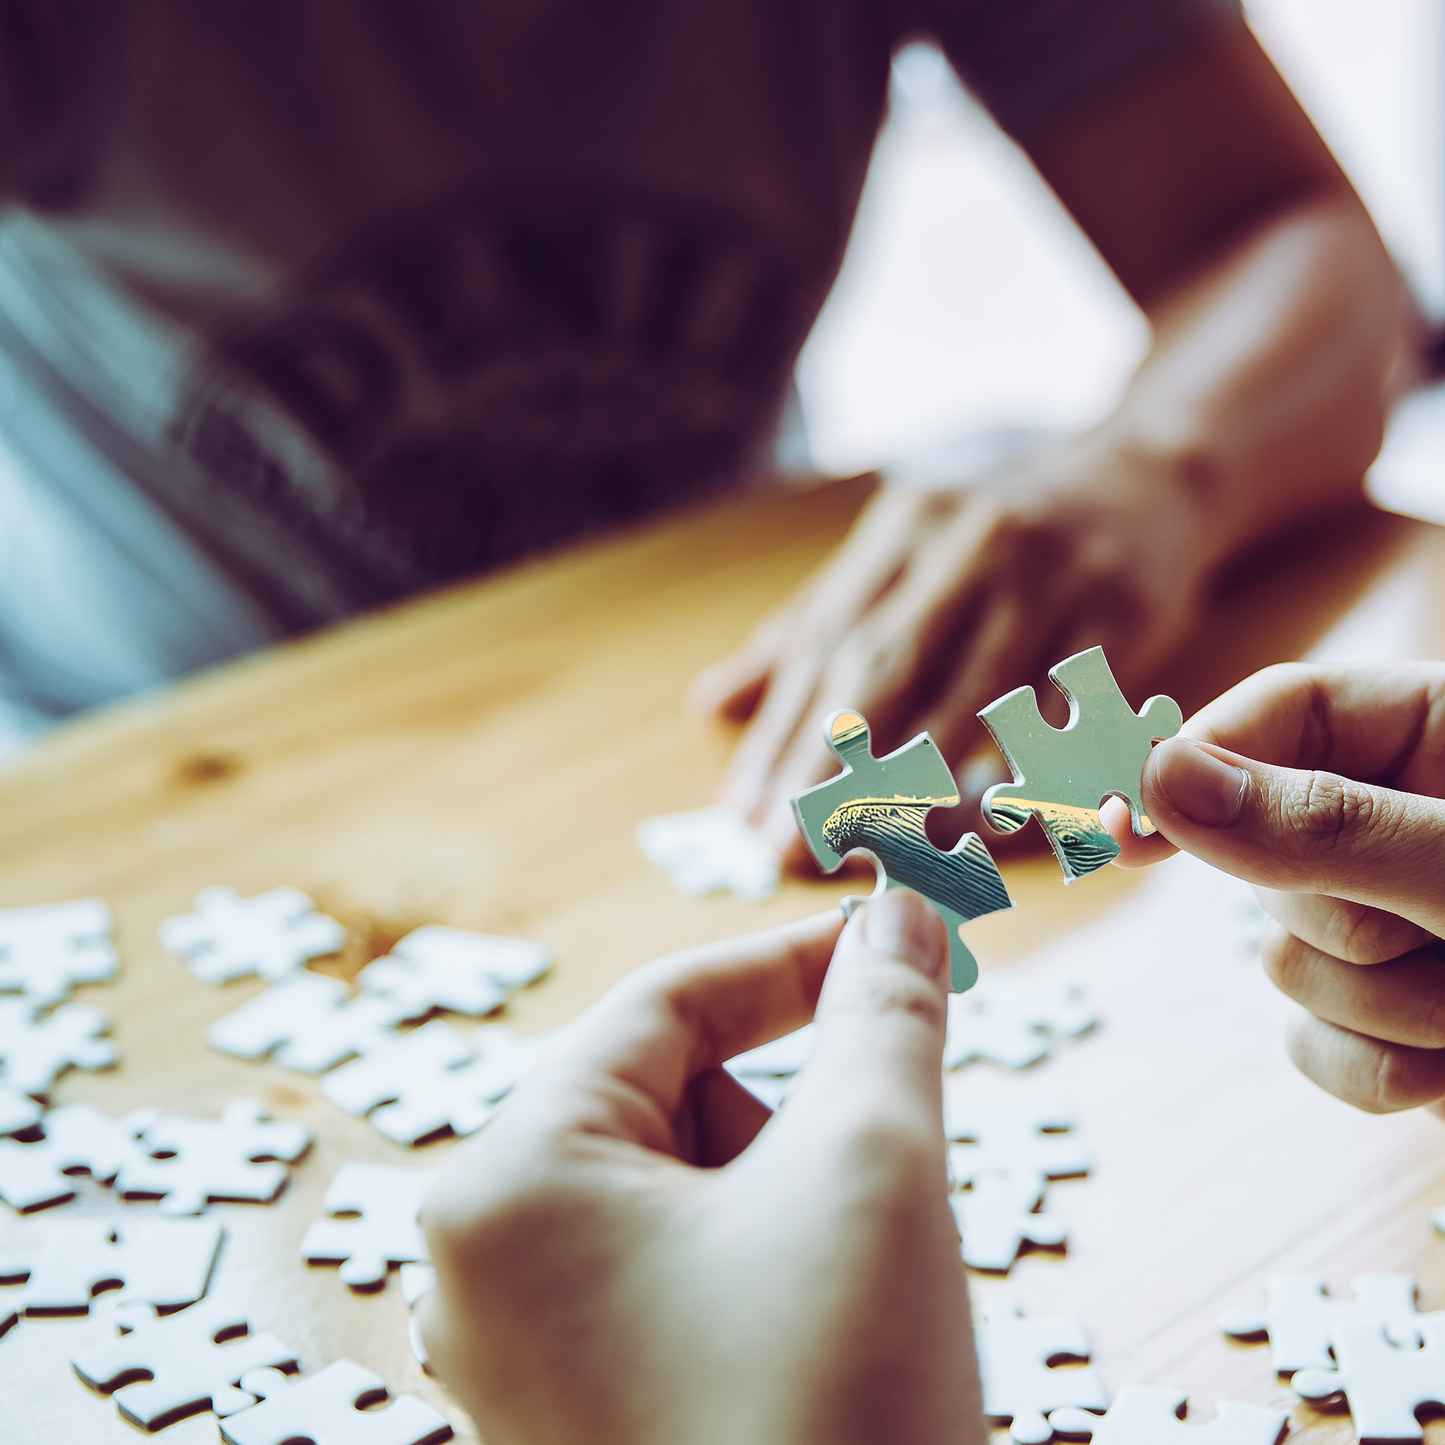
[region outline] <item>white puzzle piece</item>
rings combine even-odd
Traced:
[[[102,1010],[82,1004],[63,1004],[46,1018],[36,1018],[33,1006],[26,998],[0,997],[0,1081],[19,1092],[40,1097],[46,1096],[57,1077],[70,1068],[97,1070],[112,1067],[118,1059],[116,1045],[104,1036],[110,1028],[110,1020]]]
[[[218,886],[205,889],[195,898],[194,912],[167,918],[160,925],[160,941],[168,951],[184,959],[191,972],[204,983],[215,984],[254,974],[274,982],[302,966],[307,959],[336,952],[345,943],[346,931],[338,921],[317,911],[311,899],[299,889],[282,886],[245,899],[231,887]]]
[[[1082,1322],[1072,1317],[1024,1319],[1014,1300],[999,1296],[986,1306],[984,1323],[975,1326],[975,1342],[982,1385],[984,1415],[994,1422],[1010,1421],[1009,1437],[1020,1445],[1042,1445],[1053,1437],[1046,1415],[1064,1406],[1104,1410],[1109,1398],[1102,1380],[1093,1368],[1057,1368],[1065,1361],[1087,1360],[1092,1346]]]
[[[304,1073],[318,1074],[354,1056],[363,1055],[396,1040],[393,1026],[401,1021],[399,1008],[384,998],[365,995],[352,999],[344,982],[320,974],[301,972],[266,990],[208,1027],[205,1038],[212,1048],[255,1061],[270,1055],[278,1063]]]
[[[713,807],[644,819],[636,829],[636,843],[651,863],[663,871],[677,890],[694,898],[728,890],[747,902],[764,902],[776,893],[780,876],[780,857],[759,831],[730,808]]]
[[[509,991],[530,985],[549,971],[555,959],[551,949],[536,942],[495,936],[439,925],[427,925],[406,935],[395,944],[390,954],[368,964],[358,977],[358,985],[368,991],[393,995],[407,1006],[406,1018],[420,1018],[432,1010],[444,1009],[479,1017],[502,1005]]]
[[[341,1165],[327,1190],[322,1204],[329,1217],[314,1220],[307,1228],[301,1247],[301,1258],[310,1265],[340,1264],[340,1278],[353,1289],[365,1290],[383,1287],[391,1266],[430,1260],[417,1218],[436,1170],[350,1162]]]
[[[1035,1091],[975,1096],[953,1084],[944,1091],[944,1129],[949,1141],[949,1165],[955,1183],[961,1187],[990,1172],[1036,1172],[1052,1179],[1086,1174],[1090,1167],[1089,1155],[1076,1129],[1071,1108],[1056,1094]]]
[[[950,1193],[949,1200],[961,1237],[960,1256],[971,1268],[1005,1273],[1011,1268],[1025,1242],[1048,1248],[1062,1247],[1067,1237],[1067,1225],[1059,1216],[1034,1211],[1044,1198],[1045,1180],[1035,1171],[985,1172],[976,1176],[971,1190]]]
[[[165,1215],[191,1215],[202,1213],[211,1201],[273,1203],[289,1180],[288,1164],[297,1162],[312,1145],[312,1131],[301,1123],[268,1121],[264,1104],[257,1098],[237,1098],[226,1106],[220,1119],[198,1119],[164,1114],[149,1122],[116,1177],[115,1188],[124,1198],[161,1198],[160,1212]]]
[[[1009,975],[985,975],[970,992],[949,996],[944,1068],[952,1070],[977,1059],[1020,1070],[1047,1057],[1056,1038],[1075,1038],[1097,1025],[1098,1017],[1078,985],[1065,980],[1038,980]]]
[[[1121,1388],[1114,1403],[1103,1417],[1073,1407],[1051,1413],[1048,1421],[1057,1435],[1067,1440],[1092,1438],[1093,1445],[1276,1445],[1285,1433],[1289,1417],[1282,1412],[1251,1404],[1220,1402],[1215,1419],[1204,1426],[1182,1420],[1187,1398],[1183,1392],[1127,1385]]]
[[[113,919],[105,901],[94,897],[0,911],[0,993],[23,993],[38,1009],[63,1001],[73,985],[111,981],[119,970],[119,960],[113,942]]]
[[[87,1314],[94,1292],[120,1284],[127,1296],[148,1301],[165,1313],[193,1303],[205,1295],[224,1234],[221,1225],[212,1219],[119,1221],[89,1218],[57,1221],[50,1228],[19,1299],[21,1311],[29,1316]]]
[[[1336,1332],[1347,1327],[1386,1329],[1405,1338],[1413,1331],[1418,1317],[1415,1307],[1416,1287],[1413,1277],[1402,1275],[1365,1275],[1351,1279],[1352,1299],[1326,1295],[1324,1277],[1300,1273],[1266,1276],[1266,1308],[1262,1311],[1237,1306],[1220,1319],[1221,1330],[1233,1338],[1269,1337],[1273,1369],[1280,1375],[1291,1375],[1300,1369],[1332,1369],[1331,1339]]]
[[[100,1183],[110,1182],[135,1150],[137,1136],[154,1115],[154,1110],[137,1110],[116,1121],[87,1104],[75,1104],[51,1110],[43,1116],[44,1136],[36,1141],[0,1140],[0,1198],[20,1213],[72,1200],[76,1191],[73,1175],[84,1173]]]
[[[213,1296],[167,1316],[158,1316],[153,1304],[131,1299],[120,1301],[112,1314],[122,1338],[80,1351],[71,1357],[72,1366],[83,1381],[98,1392],[112,1395],[122,1416],[132,1424],[151,1432],[204,1409],[224,1418],[256,1403],[256,1397],[236,1387],[248,1369],[297,1366],[297,1353],[270,1334],[252,1334],[245,1312]]]
[[[5,1084],[0,1084],[0,1137],[22,1133],[35,1127],[39,1122],[42,1112],[41,1106],[26,1094]]]
[[[1322,1403],[1342,1394],[1348,1405],[1357,1436],[1362,1441],[1422,1441],[1424,1432],[1416,1412],[1423,1408],[1445,1409],[1445,1312],[1416,1316],[1409,1331],[1392,1340],[1381,1326],[1345,1326],[1333,1333],[1332,1342],[1338,1366],[1336,1370],[1307,1369],[1296,1372],[1291,1383],[1295,1392],[1310,1403]]]
[[[264,1397],[261,1403],[228,1418],[221,1426],[221,1438],[229,1445],[296,1445],[304,1440],[312,1445],[436,1445],[453,1437],[453,1430],[443,1416],[413,1396],[398,1396],[377,1408],[389,1396],[383,1379],[351,1361],[343,1358],[315,1373],[295,1379],[272,1369],[249,1370],[241,1379],[241,1389]]]

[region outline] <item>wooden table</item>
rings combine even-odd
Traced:
[[[399,1288],[353,1296],[331,1270],[299,1263],[297,1244],[341,1160],[440,1163],[450,1143],[409,1152],[329,1105],[310,1078],[207,1050],[202,1029],[259,990],[254,980],[208,989],[158,947],[155,926],[206,885],[225,881],[248,893],[286,882],[302,886],[352,930],[347,951],[327,968],[348,976],[407,929],[431,920],[545,940],[560,956],[554,976],[514,1001],[508,1016],[524,1034],[569,1019],[630,966],[657,953],[826,908],[841,884],[791,880],[768,905],[682,899],[639,855],[631,836],[640,817],[707,803],[730,739],[681,709],[685,680],[728,647],[835,542],[865,494],[856,481],[809,493],[764,495],[607,541],[272,652],[62,729],[0,774],[0,907],[98,892],[114,906],[126,966],[119,983],[79,991],[111,1012],[123,1063],[112,1073],[67,1075],[56,1099],[92,1101],[114,1115],[144,1103],[210,1115],[237,1094],[262,1095],[276,1115],[309,1120],[319,1141],[277,1206],[217,1206],[228,1234],[215,1284],[297,1349],[307,1370],[348,1355],[446,1412],[466,1440],[471,1427],[410,1358]],[[1206,1418],[1217,1398],[1289,1402],[1261,1349],[1227,1344],[1214,1323],[1226,1305],[1260,1303],[1266,1271],[1318,1270],[1341,1289],[1359,1271],[1415,1272],[1425,1308],[1445,1307],[1445,1244],[1432,1239],[1426,1213],[1445,1199],[1445,1134],[1425,1115],[1367,1119],[1294,1075],[1279,1041],[1285,1007],[1239,940],[1245,889],[1183,859],[1142,877],[1109,870],[1066,891],[1051,860],[1031,858],[1005,866],[1019,908],[973,926],[982,966],[1085,981],[1105,1022],[1023,1077],[975,1065],[961,1079],[967,1089],[1061,1088],[1073,1101],[1095,1153],[1092,1176],[1052,1187],[1048,1204],[1072,1223],[1068,1256],[1028,1255],[1005,1281],[979,1277],[977,1298],[1009,1292],[1031,1313],[1078,1313],[1090,1326],[1107,1383],[1169,1383],[1190,1391]],[[1301,653],[1340,619],[1326,650],[1440,653],[1439,536],[1375,515],[1336,519],[1244,565],[1165,680],[1189,709],[1256,665]],[[0,1342],[0,1437],[9,1442],[134,1441],[113,1405],[75,1380],[67,1355],[104,1328],[99,1310],[88,1319],[25,1321]],[[18,1227],[32,1241],[62,1214],[117,1207],[89,1185],[79,1203],[41,1213]],[[1299,1408],[1305,1440],[1350,1440],[1348,1420]],[[214,1419],[202,1414],[164,1432],[170,1442],[216,1440]]]

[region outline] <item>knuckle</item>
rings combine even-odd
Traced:
[[[1375,835],[1390,824],[1388,818],[1382,818],[1377,794],[1368,787],[1339,775],[1319,770],[1308,770],[1297,787],[1286,790],[1276,806],[1281,830],[1294,839],[1311,855],[1328,855],[1350,845],[1362,835]]]
[[[1398,954],[1397,942],[1400,925],[1398,918],[1360,904],[1340,902],[1330,908],[1325,921],[1325,938],[1328,951],[1333,955],[1353,964],[1373,964],[1389,960]]]

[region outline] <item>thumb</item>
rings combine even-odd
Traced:
[[[1154,747],[1143,773],[1143,801],[1150,820],[1172,843],[1230,874],[1271,889],[1320,893],[1390,910],[1438,934],[1445,919],[1438,874],[1445,855],[1445,802],[1316,770],[1299,770],[1257,762],[1213,745],[1176,737]]]

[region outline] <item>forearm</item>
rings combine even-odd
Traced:
[[[1278,214],[1218,258],[1151,303],[1154,343],[1117,410],[1094,437],[1112,452],[1138,458],[1177,487],[1201,520],[1200,541],[1215,564],[1247,542],[1313,510],[1354,496],[1378,449],[1390,397],[1409,354],[1412,316],[1404,286],[1361,205],[1351,194],[1333,191]]]

